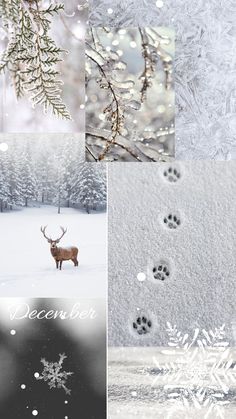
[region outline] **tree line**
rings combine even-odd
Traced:
[[[57,206],[59,214],[62,207],[69,207],[71,206],[83,209],[89,213],[93,211],[106,209],[106,170],[104,164],[93,164],[84,162],[83,145],[80,140],[67,138],[63,136],[59,139],[53,138],[47,138],[38,140],[32,139],[20,139],[7,141],[8,146],[8,150],[4,152],[0,150],[0,211],[11,210],[17,207],[27,207],[37,203],[47,204]]]

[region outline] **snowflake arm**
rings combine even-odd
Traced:
[[[59,354],[59,361],[57,362],[50,362],[48,361],[44,358],[41,359],[41,363],[42,363],[44,367],[42,373],[35,379],[45,381],[51,389],[56,388],[63,388],[66,394],[69,395],[71,394],[71,390],[66,387],[66,383],[69,376],[71,376],[74,372],[70,372],[62,371],[63,365],[63,361],[68,357],[64,354]]]

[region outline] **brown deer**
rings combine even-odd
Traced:
[[[53,257],[56,263],[56,268],[61,270],[62,266],[62,262],[68,260],[72,260],[74,264],[74,266],[78,266],[78,258],[77,260],[78,252],[78,248],[73,246],[65,248],[56,246],[60,241],[67,231],[68,230],[61,227],[62,232],[61,236],[57,239],[53,240],[45,235],[47,234],[45,233],[47,226],[44,227],[41,227],[41,231],[46,239],[50,245],[50,250]]]

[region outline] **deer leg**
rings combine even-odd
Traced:
[[[62,259],[60,262],[60,271],[62,268]]]
[[[58,259],[57,261],[56,259],[56,267],[58,270],[59,263]]]
[[[76,257],[72,259],[73,262],[75,267],[78,266],[78,261]]]

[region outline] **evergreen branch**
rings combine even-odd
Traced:
[[[8,1],[4,0],[0,0],[0,14],[4,27],[12,29],[8,31],[9,42],[0,59],[0,74],[8,70],[10,74],[17,98],[21,98],[24,94],[31,93],[30,100],[35,108],[36,104],[43,106],[44,112],[48,113],[50,109],[54,115],[63,119],[71,119],[70,114],[62,100],[61,95],[61,90],[59,87],[64,83],[58,78],[59,72],[55,66],[62,60],[61,55],[67,51],[58,47],[54,41],[49,35],[49,31],[51,28],[51,20],[50,18],[64,10],[64,4],[51,4],[46,7],[42,6],[40,0],[12,0]]]

